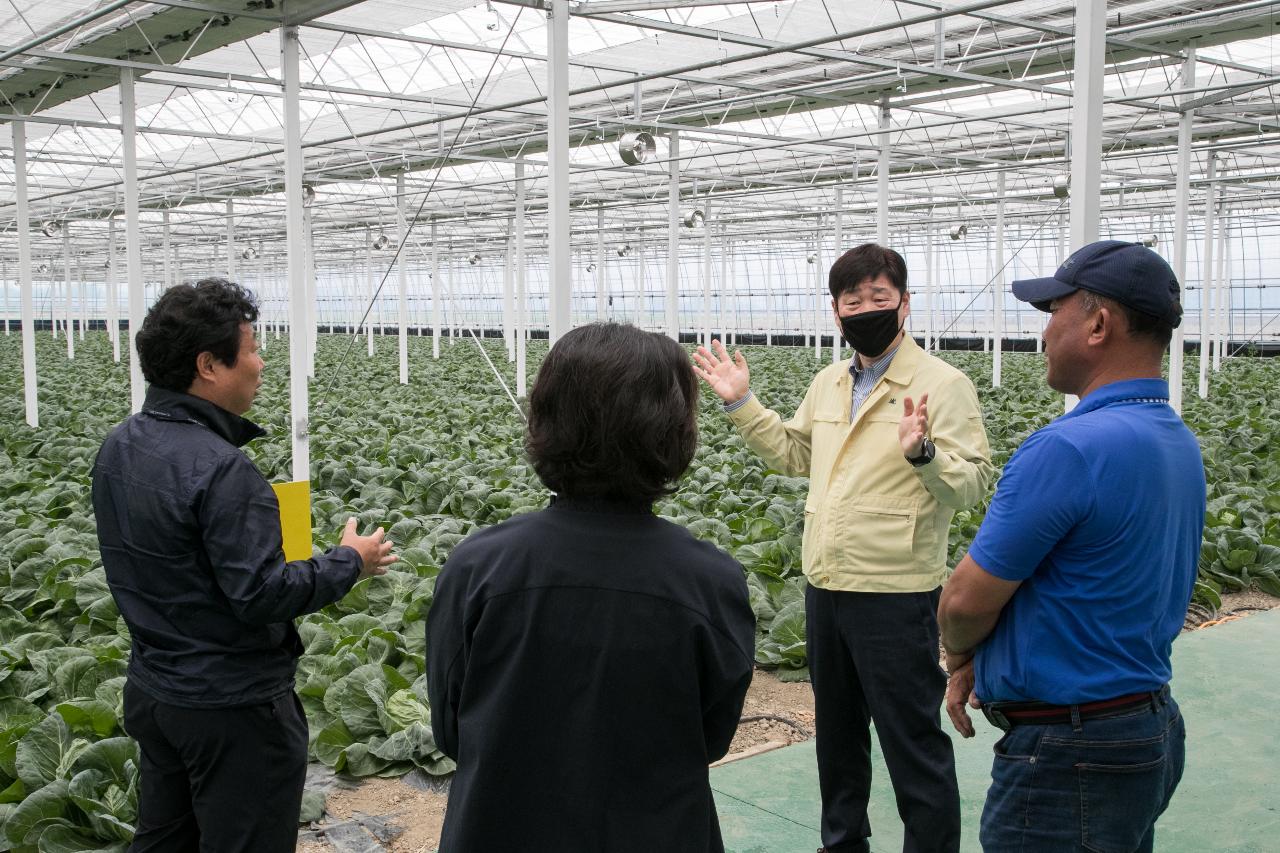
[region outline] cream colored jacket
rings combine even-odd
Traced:
[[[914,592],[935,589],[945,578],[949,527],[955,511],[975,506],[985,495],[994,473],[976,390],[964,373],[922,350],[908,334],[851,424],[852,382],[848,361],[828,366],[815,377],[793,418],[786,422],[754,398],[729,415],[748,445],[774,468],[791,476],[809,476],[810,485],[805,507],[802,565],[810,583],[823,589],[870,592]],[[929,436],[937,446],[935,460],[917,469],[904,459],[898,434],[905,396],[917,403],[928,392]]]

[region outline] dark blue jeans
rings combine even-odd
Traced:
[[[1177,704],[1167,692],[1147,707],[1112,717],[1082,720],[1079,725],[1016,725],[997,742],[990,786],[981,821],[980,839],[985,853],[1066,853],[1071,850],[1098,853],[1148,853],[1153,849],[1154,823],[1167,806],[1183,772],[1185,729]]]

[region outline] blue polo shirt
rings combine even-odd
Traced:
[[[1199,443],[1168,403],[1168,384],[1156,378],[1111,383],[1086,396],[1076,408],[1030,436],[1005,465],[996,494],[968,554],[987,572],[1002,579],[1022,582],[976,655],[976,692],[983,701],[1038,700],[1062,706],[1157,689],[1169,681],[1171,644],[1181,629],[1197,573],[1207,492]]]

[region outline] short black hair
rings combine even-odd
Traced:
[[[1086,310],[1095,310],[1104,306],[1116,313],[1122,314],[1125,318],[1129,335],[1134,338],[1143,339],[1160,346],[1162,350],[1169,348],[1175,328],[1165,320],[1138,310],[1116,300],[1088,290],[1082,289]]]
[[[697,444],[697,382],[688,353],[671,338],[623,324],[595,323],[573,329],[557,341],[542,363],[531,392],[525,446],[536,473],[548,488],[563,496],[651,502],[670,492],[691,463]]]
[[[874,243],[865,243],[847,251],[833,264],[829,272],[829,289],[833,299],[838,299],[844,293],[854,290],[864,281],[886,275],[901,294],[907,291],[907,270],[905,262],[901,255],[893,250]]]
[[[172,391],[187,392],[195,378],[197,355],[207,351],[226,366],[235,366],[240,349],[243,322],[253,323],[258,318],[258,307],[252,292],[223,278],[211,277],[199,280],[193,285],[176,285],[165,291],[149,310],[135,338],[135,343],[143,376],[151,385]]]

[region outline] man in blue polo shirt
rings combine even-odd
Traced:
[[[1013,282],[1014,296],[1052,314],[1043,336],[1050,387],[1081,397],[1077,407],[1029,437],[1008,462],[982,527],[943,591],[938,616],[951,675],[946,706],[958,732],[973,736],[966,700],[1002,730],[980,829],[984,851],[1151,851],[1154,822],[1166,807],[1183,771],[1185,731],[1169,688],[1171,643],[1180,631],[1196,577],[1205,506],[1205,475],[1197,441],[1168,403],[1168,384],[1161,377],[1162,358],[1181,316],[1176,277],[1161,257],[1138,244],[1102,240],[1078,250],[1049,278]]]

